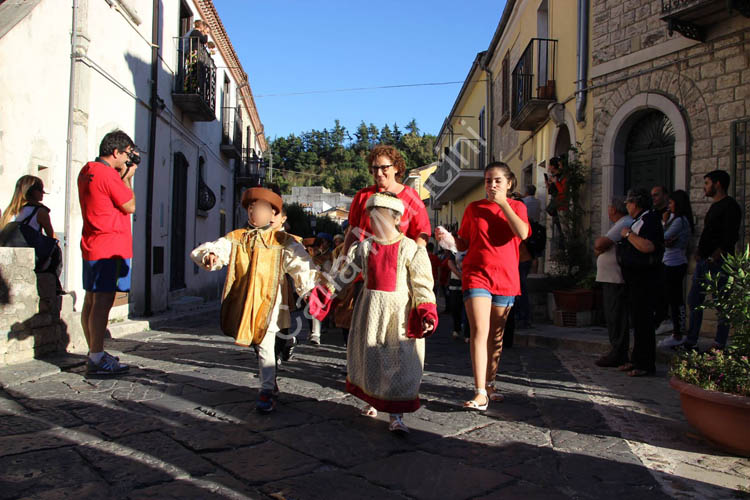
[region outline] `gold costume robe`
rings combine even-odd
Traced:
[[[225,334],[234,338],[237,344],[246,346],[259,344],[269,330],[276,331],[289,325],[289,309],[282,310],[281,290],[285,273],[290,275],[298,294],[305,295],[316,285],[319,275],[309,255],[296,239],[284,231],[271,229],[251,229],[245,228],[233,231],[216,241],[202,244],[190,253],[192,260],[202,266],[203,260],[210,252],[218,256],[217,263],[209,270],[219,270],[226,264],[228,268],[222,297],[221,318],[221,328]]]

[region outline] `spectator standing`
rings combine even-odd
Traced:
[[[81,246],[83,262],[83,286],[85,293],[81,316],[82,327],[89,347],[89,358],[87,362],[87,373],[91,375],[121,375],[130,369],[104,350],[104,339],[107,328],[109,313],[113,305],[116,292],[127,292],[130,288],[132,245],[131,215],[135,212],[136,203],[132,183],[138,161],[134,141],[126,134],[118,129],[105,135],[100,144],[99,157],[82,168],[77,179],[83,223]]]
[[[726,283],[726,276],[721,270],[724,255],[734,252],[739,235],[739,229],[742,215],[740,206],[727,192],[730,182],[730,175],[722,170],[714,170],[704,176],[704,194],[713,200],[704,220],[704,227],[700,237],[696,258],[696,266],[688,299],[690,314],[690,323],[685,348],[696,348],[702,323],[703,311],[698,307],[706,300],[702,286],[707,273],[719,277],[721,287]],[[726,345],[729,333],[729,326],[725,320],[719,318],[713,347],[723,349]]]
[[[629,327],[627,292],[621,269],[616,258],[615,245],[622,240],[622,229],[633,225],[633,219],[628,213],[623,198],[614,197],[608,208],[608,216],[613,225],[606,234],[596,239],[594,246],[594,251],[597,258],[597,270],[596,281],[602,284],[604,313],[608,331],[611,347],[610,351],[595,362],[597,366],[606,367],[620,366],[627,362],[630,336]]]
[[[629,190],[626,200],[627,211],[634,221],[630,226],[621,230],[622,239],[618,244],[617,254],[626,286],[629,301],[631,321],[634,328],[634,344],[630,362],[622,365],[618,368],[632,377],[655,374],[655,336],[654,313],[654,292],[658,287],[658,272],[663,253],[664,239],[661,221],[656,213],[650,210],[651,200],[649,192],[645,189]]]
[[[686,321],[683,281],[686,274],[688,262],[687,255],[687,249],[691,235],[694,231],[693,217],[689,197],[684,190],[676,190],[669,195],[668,210],[665,214],[666,219],[664,225],[665,252],[663,259],[664,281],[664,293],[671,312],[671,324],[672,336],[659,343],[660,348],[671,348],[681,345],[684,341],[685,325]]]

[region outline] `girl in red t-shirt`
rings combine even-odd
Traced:
[[[530,231],[525,204],[507,197],[516,187],[516,177],[505,163],[493,162],[485,168],[486,199],[472,202],[465,211],[456,241],[458,250],[468,249],[462,268],[462,285],[465,304],[471,332],[471,354],[475,384],[475,396],[464,404],[464,408],[483,411],[487,409],[490,399],[500,401],[503,397],[498,393],[494,393],[493,384],[502,350],[502,343],[505,324],[516,295],[520,295],[520,282],[518,270],[520,242],[529,236]],[[442,228],[435,234],[438,240],[444,239],[446,235]]]

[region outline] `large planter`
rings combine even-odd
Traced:
[[[680,393],[681,405],[687,421],[707,438],[725,451],[744,456],[750,456],[750,397],[746,397],[719,392],[705,390],[672,376],[669,384]]]
[[[575,289],[571,290],[554,290],[553,293],[557,310],[565,312],[571,312],[575,313],[579,312],[590,311],[594,308],[594,292],[590,289]]]

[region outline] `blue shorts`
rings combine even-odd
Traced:
[[[92,292],[130,292],[131,259],[112,258],[88,261],[83,259],[83,268],[82,273],[84,290]]]
[[[492,305],[496,307],[510,307],[514,304],[515,296],[495,295],[491,294],[488,290],[481,288],[471,288],[464,291],[463,294],[464,301],[470,298],[479,297],[486,297],[492,299]]]

